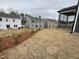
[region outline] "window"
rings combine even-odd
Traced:
[[[34,23],[34,20],[32,20],[32,23]]]
[[[17,25],[14,25],[14,27],[17,27]]]
[[[15,22],[15,20],[12,21]]]
[[[14,26],[15,28],[15,25]]]
[[[8,22],[8,19],[6,19],[6,22]]]
[[[38,26],[39,25],[36,25],[36,29]]]
[[[10,29],[10,25],[6,25],[6,28]]]
[[[0,18],[0,21],[2,21],[2,18]]]

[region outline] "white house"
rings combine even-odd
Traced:
[[[10,28],[15,29],[19,29],[17,28],[21,27],[21,20],[19,16],[20,15],[16,15],[4,13],[0,13],[0,29],[4,29],[2,30],[8,29],[12,29]]]
[[[25,17],[26,21],[26,24],[24,25],[28,28],[35,29],[40,29],[44,28],[44,19],[43,21],[39,15],[38,19],[37,17],[27,16]]]

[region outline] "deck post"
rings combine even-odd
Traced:
[[[68,25],[68,18],[69,16],[67,14],[66,24],[66,28]]]
[[[58,23],[58,27],[60,27],[60,20],[61,14],[59,13]]]

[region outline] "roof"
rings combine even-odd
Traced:
[[[35,20],[42,21],[42,19],[36,17],[30,16],[29,16],[31,20]]]
[[[60,12],[68,10],[76,9],[77,7],[77,5],[73,5],[75,6],[69,6],[71,7],[64,8],[56,12]]]
[[[15,15],[6,13],[0,13],[0,17],[4,17],[11,18],[15,18],[20,19],[20,16],[19,15]]]
[[[56,19],[45,19],[45,21],[53,22],[57,23]]]

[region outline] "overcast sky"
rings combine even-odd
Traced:
[[[13,8],[25,13],[28,13],[34,16],[36,16],[40,15],[44,18],[50,18],[57,19],[58,17],[57,11],[60,9],[62,9],[62,8],[74,5],[76,5],[78,0],[0,0],[0,8],[4,8],[5,9],[9,8]]]

